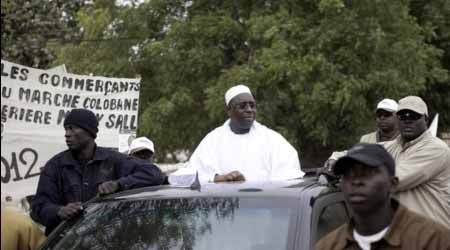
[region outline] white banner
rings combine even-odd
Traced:
[[[63,122],[66,113],[74,108],[84,108],[92,110],[97,116],[99,123],[99,131],[96,141],[97,145],[115,148],[119,146],[119,131],[133,131],[137,129],[140,79],[110,78],[78,75],[66,73],[61,70],[41,70],[28,67],[1,60],[1,106],[2,128],[1,153],[1,188],[2,198],[7,195],[11,196],[16,199],[35,193],[40,170],[51,157],[67,148],[65,144]]]

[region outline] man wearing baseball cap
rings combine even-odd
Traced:
[[[96,115],[91,111],[84,109],[72,109],[65,118],[64,125],[66,142],[68,149],[56,155],[46,163],[41,172],[36,195],[32,203],[32,209],[33,217],[46,227],[46,236],[63,220],[69,219],[80,213],[82,209],[81,204],[96,196],[139,187],[162,184],[163,180],[162,172],[155,166],[147,162],[137,160],[115,151],[97,146],[95,142],[98,130],[98,121]]]
[[[151,162],[153,162],[153,156],[155,151],[154,147],[154,143],[149,139],[146,137],[138,137],[133,140],[130,145],[128,153],[129,155],[143,160],[147,160]]]
[[[393,141],[386,142],[384,145],[388,152],[392,155],[395,160],[397,165],[396,172],[399,179],[399,184],[397,188],[397,193],[399,201],[411,210],[435,220],[450,228],[450,148],[440,139],[432,135],[427,126],[428,118],[428,109],[426,104],[419,96],[407,96],[399,101],[399,107],[397,112],[397,116],[399,124],[400,136]]]
[[[225,94],[225,100],[226,108],[229,119],[221,126],[210,132],[200,143],[192,155],[189,162],[191,168],[197,172],[200,183],[209,182],[248,181],[261,181],[291,179],[302,177],[304,173],[301,170],[297,151],[288,141],[275,131],[261,124],[256,121],[256,102],[249,88],[244,85],[237,85],[229,89]]]
[[[406,249],[410,250],[423,249],[436,250],[450,248],[448,237],[450,230],[439,223],[411,211],[391,197],[398,183],[398,179],[395,175],[395,161],[382,145],[361,143],[352,147],[345,156],[339,159],[336,163],[333,170],[335,175],[341,176],[341,188],[345,199],[352,211],[352,217],[350,222],[338,228],[318,241],[315,249],[319,250],[344,249],[382,249],[386,250],[393,249]]]
[[[371,143],[375,143],[385,141],[389,141],[394,139],[398,136],[399,132],[398,131],[397,120],[395,115],[397,111],[398,107],[397,102],[391,99],[386,98],[379,102],[377,106],[375,114],[376,116],[376,122],[377,130],[371,133],[362,136],[359,142]]]

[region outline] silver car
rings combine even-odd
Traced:
[[[320,184],[316,178],[277,182],[263,183],[237,183],[215,184],[186,188],[165,186],[151,187],[127,191],[96,199],[85,204],[83,214],[69,221],[62,223],[49,237],[41,249],[70,249],[113,249],[148,250],[152,249],[239,250],[313,249],[314,245],[318,239],[347,221],[349,217],[349,210],[340,191],[331,185]]]

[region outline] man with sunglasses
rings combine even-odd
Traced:
[[[359,142],[366,143],[375,143],[385,141],[389,141],[395,139],[399,133],[397,123],[397,118],[395,117],[398,106],[397,102],[391,99],[386,98],[379,102],[377,106],[376,113],[376,122],[377,130],[371,133],[362,136]]]
[[[428,129],[428,109],[426,104],[420,97],[414,96],[409,96],[400,100],[397,116],[399,123],[400,136],[393,141],[386,142],[384,145],[387,150],[394,158],[396,162],[396,174],[399,179],[399,184],[397,188],[397,193],[399,201],[411,210],[435,220],[450,228],[450,149],[443,141],[436,137],[434,137]]]
[[[229,119],[221,126],[210,132],[200,143],[194,152],[190,159],[190,167],[197,172],[200,183],[213,182],[246,181],[261,181],[291,179],[302,177],[304,173],[301,171],[300,164],[297,152],[293,146],[284,138],[278,133],[255,121],[256,115],[256,102],[249,88],[243,85],[238,85],[231,88],[226,92],[225,97],[226,108]]]

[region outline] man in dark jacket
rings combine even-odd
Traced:
[[[41,173],[36,194],[32,204],[33,217],[46,227],[46,236],[63,220],[70,219],[82,211],[81,203],[89,200],[96,196],[134,188],[155,185],[160,185],[163,181],[162,173],[158,168],[147,161],[143,161],[129,157],[123,154],[96,145],[95,140],[98,129],[98,121],[94,113],[85,109],[73,109],[66,117],[64,124],[66,142],[68,149],[56,155],[46,163]]]

